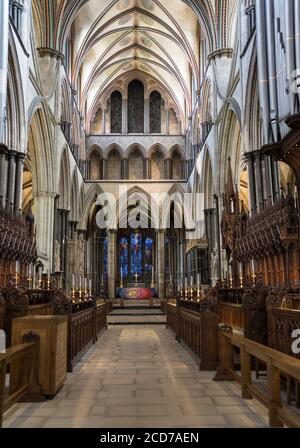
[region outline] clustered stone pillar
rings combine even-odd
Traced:
[[[21,210],[22,206],[22,195],[23,173],[23,166],[25,157],[25,153],[16,153],[16,157],[15,178],[15,189],[14,202],[14,206],[16,210]]]
[[[108,295],[109,299],[113,299],[115,298],[116,290],[116,230],[111,228],[108,232]]]
[[[51,270],[53,265],[52,263],[53,259],[53,231],[54,221],[55,199],[58,194],[44,191],[34,192],[34,199],[36,211],[35,216],[35,220],[38,224],[36,228],[37,238],[40,256],[44,261],[45,267],[43,268]]]
[[[5,207],[6,203],[7,180],[7,156],[8,150],[6,146],[1,144],[0,145],[0,199],[2,199],[2,207]]]
[[[5,132],[6,115],[7,97],[7,84],[8,62],[8,49],[9,27],[9,0],[0,0],[0,37],[1,35],[0,44],[0,143],[4,144]]]
[[[250,206],[251,214],[256,211],[257,205],[256,200],[255,179],[255,173],[253,157],[251,152],[246,154],[245,159],[247,164],[248,176],[249,187],[250,199]]]
[[[161,300],[165,297],[165,229],[161,229],[157,231],[157,258],[158,270],[157,274],[158,282],[158,295]]]
[[[63,273],[63,287],[67,289],[68,287],[67,280],[68,258],[68,251],[69,227],[68,223],[69,217],[69,211],[64,209],[59,209],[59,199],[57,196],[55,199],[55,217],[54,224],[55,234],[54,232],[55,237],[54,246],[58,243],[59,247],[59,259],[54,260],[54,270],[57,270],[59,266],[59,271]]]
[[[246,153],[245,159],[247,164],[250,196],[250,209],[252,214],[257,211],[263,210],[267,205],[271,205],[275,200],[278,194],[278,173],[276,163],[269,157],[264,155],[261,150]]]
[[[18,212],[21,208],[22,191],[23,169],[23,162],[26,155],[12,150],[8,150],[5,145],[0,145],[0,196],[2,199],[2,205],[4,208],[7,204],[11,209],[12,211],[16,211]]]

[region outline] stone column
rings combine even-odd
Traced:
[[[257,204],[256,202],[255,185],[254,164],[253,159],[251,151],[250,153],[246,153],[245,159],[246,159],[248,171],[249,190],[250,196],[250,206],[251,214],[256,211]]]
[[[262,112],[263,126],[264,142],[265,144],[269,142],[269,135],[270,113],[270,103],[268,81],[268,70],[267,39],[266,32],[267,28],[266,23],[266,16],[265,1],[256,2],[256,19],[257,59],[258,73],[259,83],[258,81],[260,101]]]
[[[172,178],[171,167],[171,159],[169,158],[167,158],[165,162],[166,171],[165,176],[166,174],[166,179],[170,179]]]
[[[261,160],[261,155],[260,151],[255,151],[255,176],[256,192],[257,206],[260,211],[264,208],[264,204],[263,183],[262,179]]]
[[[103,159],[103,180],[107,180],[108,176],[107,169],[107,160],[105,159]]]
[[[145,134],[150,134],[150,101],[149,99],[145,99],[144,106],[144,130]]]
[[[164,229],[161,229],[157,231],[157,249],[158,257],[157,261],[158,267],[158,271],[157,275],[158,281],[158,295],[161,300],[165,297],[165,233]]]
[[[122,134],[127,134],[128,132],[128,102],[127,98],[123,98],[122,103]]]
[[[122,158],[123,168],[123,174],[122,179],[126,179],[125,180],[129,178],[129,167],[128,160],[129,159],[125,158],[123,160]]]
[[[7,201],[9,205],[13,208],[14,208],[15,193],[16,177],[16,159],[17,153],[14,151],[9,150],[8,155],[8,172],[7,193]]]
[[[106,134],[106,110],[103,109],[102,112],[102,134]]]
[[[14,205],[16,210],[21,210],[22,208],[22,196],[23,176],[23,163],[25,158],[25,154],[23,153],[17,153],[16,158],[16,169],[15,188],[15,192]]]
[[[0,143],[0,201],[2,197],[2,206],[5,207],[6,203],[7,180],[7,158],[8,148]]]
[[[39,258],[43,260],[46,270],[49,269],[50,271],[52,267],[53,249],[53,239],[54,217],[54,204],[56,193],[47,192],[43,191],[38,192],[34,193],[34,199],[36,211],[35,218],[36,231],[37,243],[37,250]]]
[[[150,167],[150,160],[149,158],[145,158],[145,177],[146,179],[150,179],[151,178]]]
[[[108,232],[108,298],[110,299],[114,299],[116,294],[116,230],[111,228]]]
[[[1,35],[0,44],[0,143],[4,143],[5,128],[6,116],[7,94],[7,84],[8,62],[8,48],[9,26],[9,0],[0,0],[0,37]]]
[[[170,133],[170,116],[169,109],[166,109],[166,134],[169,135]]]

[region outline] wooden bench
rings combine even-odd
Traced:
[[[269,416],[269,423],[271,427],[281,427],[286,426],[300,428],[300,415],[295,412],[291,409],[283,405],[281,394],[281,380],[282,376],[289,376],[300,382],[300,361],[273,349],[257,343],[237,334],[233,334],[231,330],[227,327],[220,331],[220,365],[217,370],[214,381],[237,381],[241,384],[242,396],[245,399],[251,399],[254,397],[259,400],[262,404],[268,408]],[[252,379],[251,358],[253,357],[266,365],[267,373],[267,385],[266,390],[252,383]],[[234,368],[234,349],[239,349],[240,353],[240,359],[241,373],[239,374]]]
[[[39,340],[36,335],[29,334],[24,337],[24,343],[8,349],[6,353],[0,355],[0,427],[2,427],[3,417],[4,412],[14,405],[16,402],[23,401],[43,401],[46,399],[42,396],[40,386],[38,383],[39,371],[38,373]],[[8,370],[12,364],[16,362],[23,367],[18,378],[18,382],[12,386],[11,382],[7,388],[6,380]]]

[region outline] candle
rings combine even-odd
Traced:
[[[72,277],[72,287],[74,290],[75,286],[75,275],[73,272]]]
[[[33,264],[32,266],[32,279],[33,289],[35,289],[36,285],[35,270],[35,268]]]
[[[197,276],[197,284],[198,288],[199,288],[201,284],[200,279],[200,273],[198,273]]]
[[[190,280],[191,284],[190,282],[192,288],[193,284],[193,275],[191,275]]]

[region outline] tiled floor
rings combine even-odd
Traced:
[[[17,404],[5,414],[4,427],[90,427],[102,428],[125,427],[132,428],[187,427],[267,427],[267,412],[256,400],[245,401],[240,398],[240,388],[234,383],[216,383],[212,381],[213,372],[200,372],[191,357],[180,344],[176,342],[173,335],[162,326],[111,326],[100,338],[96,345],[90,349],[76,366],[74,373],[68,375],[66,384],[53,400],[44,403],[26,404]]]

